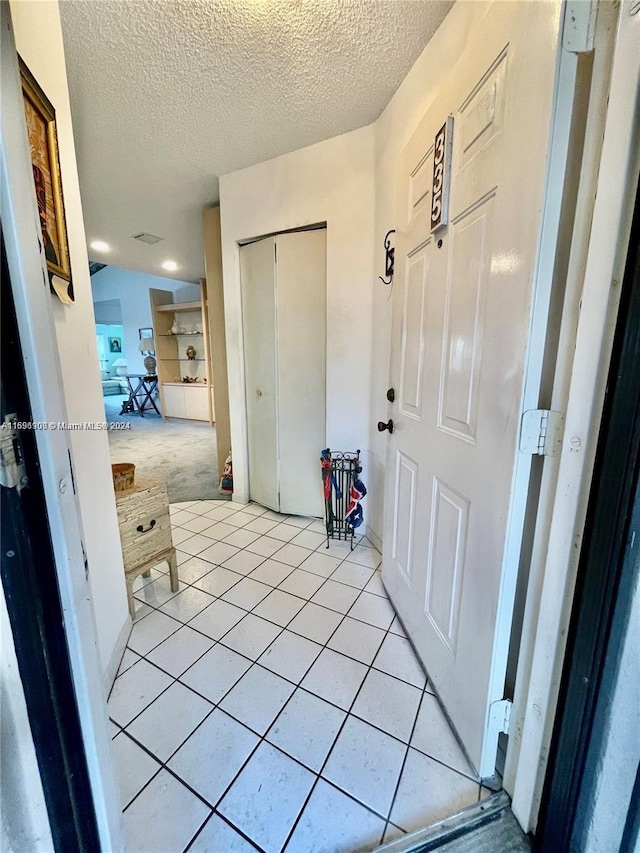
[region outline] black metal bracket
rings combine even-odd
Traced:
[[[391,246],[390,237],[391,234],[395,234],[395,229],[393,229],[388,231],[384,239],[385,255],[385,278],[379,276],[379,279],[387,286],[391,285],[394,273],[394,264],[395,248]]]

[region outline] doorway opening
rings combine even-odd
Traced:
[[[230,495],[220,493],[220,483],[206,293],[206,283],[195,284],[140,273],[101,264],[91,278],[102,392],[112,463],[134,463],[137,474],[166,481],[170,504],[198,500],[227,500]]]

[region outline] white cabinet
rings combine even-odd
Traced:
[[[323,510],[320,452],[326,445],[326,230],[282,234],[262,239],[242,247],[240,251],[249,463],[250,498],[281,513],[321,517]]]
[[[209,416],[209,404],[208,399],[209,389],[205,386],[197,386],[185,384],[184,389],[186,417],[190,419],[204,420],[208,420]]]
[[[183,383],[163,383],[164,413],[165,417],[200,420],[207,421],[209,417],[209,403],[208,399],[209,391],[208,386]]]
[[[186,411],[184,391],[181,385],[165,383],[163,386],[163,391],[164,409],[163,413],[165,417],[186,418]]]

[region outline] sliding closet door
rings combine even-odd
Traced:
[[[277,511],[279,507],[278,492],[277,382],[275,238],[267,238],[243,247],[240,252],[245,360],[245,380],[247,407],[250,496],[252,500]]]
[[[280,492],[280,512],[308,516],[322,516],[323,509],[319,453],[326,443],[326,229],[278,235],[276,239],[276,275],[278,348]]]

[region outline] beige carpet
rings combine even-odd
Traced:
[[[106,418],[109,423],[120,422],[130,425],[130,429],[109,431],[109,439],[112,462],[130,462],[136,465],[136,473],[164,479],[167,483],[170,503],[200,499],[229,499],[218,492],[216,436],[214,428],[203,422],[171,419],[165,421],[153,411],[142,418],[138,413],[119,415],[123,398],[119,396],[104,397]]]

